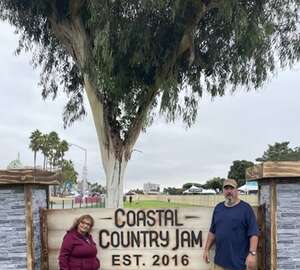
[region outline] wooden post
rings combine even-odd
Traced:
[[[276,183],[273,179],[270,185],[270,195],[271,193],[270,200],[270,223],[271,221],[270,228],[270,237],[271,253],[270,251],[271,259],[270,270],[276,270],[277,268],[277,200]]]
[[[24,187],[25,207],[25,218],[26,230],[27,250],[27,270],[34,270],[34,253],[33,224],[32,202],[32,189],[31,185],[25,185]]]
[[[258,206],[257,218],[260,232],[259,233],[258,251],[257,254],[258,258],[257,259],[257,270],[265,270],[266,268],[265,255],[266,257],[265,250],[265,204]]]
[[[48,254],[48,240],[47,217],[47,209],[41,208],[40,211],[40,222],[41,226],[40,230],[41,234],[41,270],[47,270],[49,269]]]

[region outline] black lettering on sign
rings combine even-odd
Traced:
[[[197,246],[202,247],[202,231],[199,231],[197,235],[194,231],[190,231],[186,230],[181,231],[178,229],[176,229],[175,234],[175,245],[172,249],[172,250],[176,250],[183,247],[193,247]]]
[[[162,213],[166,210],[162,209],[159,209],[155,211],[158,213],[158,225],[161,226],[162,226]]]
[[[135,264],[136,266],[140,266],[140,258],[143,256],[139,254],[137,255],[136,253],[135,255],[131,255],[136,259]]]
[[[159,266],[159,256],[158,255],[154,255],[151,257],[155,260],[153,260],[153,264],[151,265],[155,266]]]
[[[120,266],[121,265],[120,262],[120,255],[112,255],[112,266]]]
[[[175,226],[181,226],[185,225],[181,223],[178,223],[178,213],[176,208],[175,210]]]
[[[120,218],[125,215],[125,211],[122,209],[120,208],[116,210],[114,216],[115,226],[119,228],[120,228],[124,227],[125,223],[125,221],[121,221]]]
[[[168,222],[170,226],[174,226],[174,212],[171,210],[167,209],[165,212],[165,224],[163,225],[168,226]]]
[[[191,238],[192,243],[192,247],[194,247],[198,245],[200,246],[198,247],[202,247],[202,231],[199,231],[197,236],[196,236],[194,231],[191,232],[192,240]]]
[[[183,266],[187,266],[189,263],[189,256],[185,254],[185,256],[184,254],[181,258],[181,262]]]
[[[140,247],[140,234],[138,234],[132,233],[131,236],[131,247]]]
[[[135,225],[140,226],[146,226],[146,214],[143,210],[139,210],[138,212],[137,210],[136,217],[136,222],[137,224]]]
[[[160,265],[167,266],[177,266],[181,264],[183,266],[187,266],[189,263],[189,256],[185,254],[181,256],[180,256],[176,254],[172,257],[171,257],[168,255],[161,255],[163,256],[157,255],[153,255],[152,258],[152,266],[162,266]]]
[[[140,266],[142,262],[141,258],[142,258],[143,255],[139,254],[135,254],[131,255],[127,254],[123,255],[118,255],[114,254],[113,256],[112,254],[112,266],[132,266],[130,265],[136,266]]]
[[[99,246],[104,249],[111,247],[116,248],[121,247],[128,248],[126,247],[139,248],[139,247],[146,248],[153,247],[157,248],[164,247],[168,247],[170,242],[170,232],[167,230],[163,231],[163,230],[158,231],[152,230],[128,231],[116,231],[110,232],[104,229],[99,231]],[[179,242],[180,236],[178,231],[176,235],[177,240],[176,241],[178,248],[179,246]],[[194,237],[195,244],[199,239],[194,236]]]
[[[131,227],[135,226],[136,225],[136,221],[135,218],[136,220],[136,215],[134,211],[133,210],[129,210],[127,213],[127,219],[126,217],[127,223],[127,225]]]
[[[185,231],[185,230],[181,232],[181,247],[188,246],[186,247],[190,247],[191,241],[190,233],[189,231]]]
[[[123,263],[126,267],[127,266],[131,265],[131,256],[129,255],[124,255],[123,258]]]
[[[167,255],[163,255],[162,258],[162,263],[164,266],[168,266],[170,261],[169,256]]]
[[[168,209],[166,210],[165,211],[165,221],[164,226],[183,226],[183,224],[179,223],[178,220],[178,214],[177,209],[174,210]]]
[[[110,241],[105,241],[104,239],[105,235],[109,236],[110,234],[108,230],[104,229],[102,230],[100,230],[99,233],[99,245],[101,248],[105,248],[104,249],[109,247],[109,245]]]
[[[120,246],[120,237],[119,232],[115,231],[111,233],[111,246],[115,248]]]
[[[139,210],[136,212],[132,210],[126,211],[120,208],[116,210],[114,214],[114,218],[115,226],[122,229],[126,225],[130,227],[136,226],[140,227],[141,226],[180,226],[184,225],[178,221],[178,209],[167,209],[145,210]]]
[[[174,265],[177,266],[178,264],[178,255],[174,255],[171,259],[174,261]]]
[[[167,247],[169,246],[170,238],[169,231],[164,231],[166,232],[160,231],[159,232],[159,236],[162,241],[160,244],[162,247]]]
[[[121,231],[120,233],[121,239],[121,246],[124,247],[129,247],[130,245],[130,233],[129,231],[125,232]],[[127,236],[124,235],[126,234]]]
[[[147,214],[147,225],[150,226],[154,226],[155,224],[155,220],[156,222],[155,217],[155,211],[153,210],[148,210],[146,216]]]
[[[158,240],[159,237],[158,232],[154,231],[150,231],[149,234],[150,232],[149,239],[149,246],[151,247],[156,246],[154,247],[159,247]]]

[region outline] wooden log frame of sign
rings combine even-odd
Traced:
[[[51,172],[43,170],[33,169],[19,169],[17,170],[0,170],[0,184],[39,184],[56,185],[60,183],[61,176],[61,172]]]
[[[260,205],[257,210],[257,219],[259,227],[260,232],[259,235],[258,247],[257,254],[257,270],[264,270],[266,269],[266,265],[265,258],[266,260],[265,249],[265,240],[264,242],[265,234],[265,205]]]
[[[61,210],[55,209],[50,209],[46,210],[46,218],[42,220],[47,221],[48,234],[44,252],[48,253],[49,268],[43,268],[43,270],[54,270],[58,269],[58,256],[63,237],[72,224],[74,219],[84,214],[90,214],[95,219],[95,223],[92,234],[98,249],[98,256],[101,262],[101,270],[137,270],[161,269],[168,270],[172,269],[185,270],[207,270],[212,269],[213,264],[207,265],[202,258],[203,251],[211,221],[213,207],[198,207],[196,208],[160,209],[68,209]],[[140,237],[140,241],[134,240]],[[48,267],[45,262],[44,267]]]
[[[268,178],[278,178],[282,177],[286,178],[295,177],[299,177],[300,175],[300,161],[282,161],[274,162],[276,161],[272,162],[265,162],[256,165],[247,169],[246,170],[246,179],[253,180],[259,179],[263,181]]]
[[[26,231],[27,251],[27,270],[34,270],[34,245],[33,226],[33,222],[32,201],[32,187],[29,185],[25,185],[24,188],[25,208],[25,219]]]
[[[277,199],[276,184],[275,180],[271,180],[270,191],[270,195],[271,193],[270,200],[270,218],[271,222],[270,229],[270,236],[271,250],[270,254],[271,256],[270,260],[271,260],[270,266],[270,270],[276,270],[277,268]]]
[[[40,229],[41,237],[41,270],[45,270],[49,269],[48,256],[48,238],[47,219],[47,209],[41,208],[40,209],[40,219],[41,231]]]

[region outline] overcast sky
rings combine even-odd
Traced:
[[[214,177],[226,177],[232,161],[243,159],[253,161],[264,153],[268,145],[276,142],[289,141],[291,147],[300,146],[300,130],[299,119],[300,113],[299,66],[291,70],[281,71],[266,84],[264,88],[250,92],[240,91],[212,101],[208,97],[203,99],[199,105],[198,120],[192,128],[188,129],[180,122],[173,124],[166,124],[162,119],[158,119],[147,131],[141,135],[135,147],[139,151],[134,151],[125,175],[125,191],[134,188],[142,188],[143,183],[149,182],[160,184],[162,188],[169,186],[181,187],[185,182],[193,182],[202,183]],[[0,23],[0,75],[1,98],[0,103],[0,168],[5,169],[9,162],[15,159],[19,151],[23,165],[33,165],[33,154],[28,147],[30,133],[37,128],[44,133],[56,131],[62,139],[66,139],[70,143],[78,144],[88,150],[88,181],[97,181],[104,185],[105,179],[94,126],[88,104],[88,115],[84,120],[76,122],[72,127],[63,130],[62,111],[66,99],[63,95],[54,101],[42,99],[40,86],[38,86],[39,74],[38,70],[34,70],[30,64],[30,55],[15,56],[14,51],[17,46],[17,37],[10,26]],[[84,155],[82,150],[72,147],[66,157],[72,159],[81,178]],[[38,163],[42,163],[41,156]]]

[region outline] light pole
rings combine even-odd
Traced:
[[[74,146],[82,150],[83,152],[84,150],[84,163],[82,171],[82,185],[81,190],[83,195],[85,195],[85,192],[87,188],[87,149],[83,147],[73,143],[70,143],[69,146]]]

